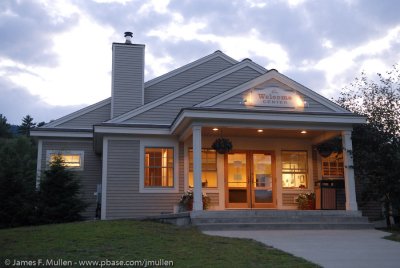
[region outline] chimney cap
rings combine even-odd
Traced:
[[[126,38],[125,43],[130,44],[132,44],[131,40],[133,36],[133,33],[128,31],[124,33],[124,37]]]

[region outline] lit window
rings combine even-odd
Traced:
[[[217,187],[217,158],[216,151],[211,149],[202,149],[202,186],[205,187],[209,187],[213,188]],[[193,149],[189,149],[189,187],[193,187],[194,183],[193,176]]]
[[[307,161],[307,151],[282,151],[282,184],[284,188],[307,188],[307,177],[308,172]]]
[[[71,169],[79,170],[83,170],[84,156],[84,152],[82,151],[62,151],[51,150],[47,151],[47,163],[49,164],[54,161],[57,156],[61,157],[64,163],[64,166]]]
[[[144,187],[173,187],[174,182],[173,161],[173,148],[145,148],[145,168]]]
[[[344,178],[344,176],[343,153],[336,154],[334,153],[327,157],[323,157],[322,160],[322,176],[326,178]]]

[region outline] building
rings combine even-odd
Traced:
[[[145,46],[131,43],[131,35],[128,31],[125,43],[112,43],[112,90],[111,97],[54,121],[32,131],[32,135],[39,138],[38,163],[38,174],[47,167],[53,155],[61,154],[69,168],[77,171],[82,181],[84,198],[90,204],[84,216],[92,219],[95,215],[97,201],[101,199],[101,219],[129,218],[171,212],[185,190],[194,189],[194,210],[202,210],[202,191],[211,198],[211,210],[238,209],[298,209],[295,200],[300,193],[321,192],[316,186],[322,180],[342,181],[344,186],[342,198],[338,191],[333,198],[335,205],[325,208],[357,211],[354,176],[351,155],[351,132],[354,124],[364,123],[365,119],[346,110],[322,96],[273,69],[268,70],[246,58],[239,62],[218,51],[149,81],[144,82]],[[343,153],[321,156],[316,149],[318,145],[333,138],[340,138],[344,148]],[[222,137],[231,141],[233,148],[229,153],[218,153],[211,148],[215,140]],[[337,206],[341,197],[342,207]]]

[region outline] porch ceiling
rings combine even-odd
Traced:
[[[276,138],[285,138],[308,139],[315,139],[319,137],[329,135],[329,136],[340,135],[340,131],[331,131],[315,130],[300,129],[296,130],[278,129],[272,129],[262,128],[263,132],[258,132],[258,128],[243,128],[223,127],[219,127],[217,125],[210,127],[202,127],[202,135],[205,136],[221,136],[230,136],[253,137]],[[213,128],[218,128],[218,131],[214,131]],[[301,133],[302,130],[306,130],[306,133]]]

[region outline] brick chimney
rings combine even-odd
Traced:
[[[144,56],[145,46],[141,44],[133,44],[131,39],[133,38],[132,32],[125,32],[125,43],[113,43],[112,48],[112,90],[111,113],[111,119],[137,108],[144,104]]]

